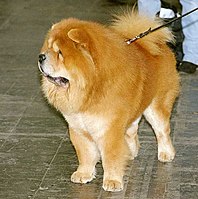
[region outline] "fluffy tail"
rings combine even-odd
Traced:
[[[115,15],[115,19],[112,23],[111,27],[122,35],[125,39],[129,39],[133,38],[141,33],[145,32],[146,31],[150,28],[155,28],[161,25],[162,23],[159,19],[153,20],[145,16],[139,15],[134,11],[130,12],[127,12],[122,15]],[[136,41],[135,41],[145,49],[149,51],[151,54],[156,55],[162,53],[160,47],[163,43],[163,45],[167,42],[174,42],[174,38],[171,32],[168,28],[165,27],[151,33],[144,37]],[[133,45],[133,42],[132,44],[129,45]]]

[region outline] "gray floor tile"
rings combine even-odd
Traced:
[[[104,199],[162,199],[198,199],[198,139],[197,135],[198,125],[198,106],[197,99],[198,73],[191,75],[181,75],[181,83],[182,87],[181,94],[175,105],[171,122],[172,138],[177,152],[175,160],[171,163],[163,164],[157,161],[157,152],[156,139],[150,125],[142,119],[139,130],[139,137],[141,146],[138,157],[133,161],[129,162],[124,179],[125,184],[123,192],[117,193],[110,193],[102,190],[102,181],[103,171],[101,163],[96,164],[97,171],[96,179],[85,185],[71,184],[70,177],[77,167],[78,163],[75,151],[69,139],[67,125],[61,114],[48,105],[42,94],[40,87],[40,76],[37,65],[38,56],[45,34],[52,24],[63,18],[72,17],[100,22],[109,24],[110,13],[115,13],[121,7],[125,9],[126,5],[118,5],[106,0],[88,0],[84,1],[76,0],[46,0],[42,1],[28,0],[19,0],[15,1],[5,0],[0,2],[0,117],[0,199],[25,199],[29,198],[40,199]]]

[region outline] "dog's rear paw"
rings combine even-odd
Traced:
[[[116,192],[124,190],[123,189],[123,182],[122,182],[115,180],[105,180],[103,183],[103,188],[105,191]]]
[[[71,181],[75,183],[79,183],[83,184],[87,183],[91,181],[95,178],[94,174],[84,173],[82,173],[77,171],[73,173],[71,177]]]

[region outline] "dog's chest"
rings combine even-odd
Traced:
[[[69,128],[70,127],[75,130],[75,131],[81,133],[79,132],[85,131],[92,135],[94,135],[98,136],[104,133],[107,129],[107,121],[102,117],[96,116],[94,115],[84,114],[79,113],[77,114],[64,115],[64,116],[66,120],[69,124]]]

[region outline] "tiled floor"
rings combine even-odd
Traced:
[[[143,121],[141,122],[140,133],[141,149],[138,157],[128,166],[125,178],[125,189],[120,193],[110,193],[102,191],[102,169],[101,164],[97,164],[97,178],[87,185],[78,185],[70,182],[70,176],[77,166],[77,159],[67,134],[67,125],[59,114],[47,104],[40,90],[40,76],[37,67],[37,57],[45,34],[51,25],[63,18],[70,17],[99,21],[107,24],[111,13],[120,7],[109,3],[104,0],[87,0],[83,1],[77,0],[2,0],[0,4],[0,199],[26,199],[30,198],[41,199],[101,199],[105,198],[112,199],[159,199],[163,198],[170,199],[198,199],[198,102],[198,72],[192,75],[181,75],[182,92],[174,108],[172,120],[172,138],[177,151],[176,159],[171,163],[163,164],[157,161],[156,141],[150,127]]]

